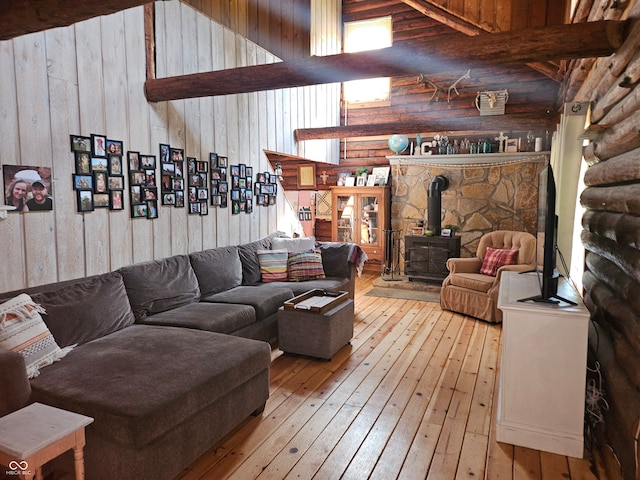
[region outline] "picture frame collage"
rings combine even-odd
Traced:
[[[131,211],[131,218],[142,218],[153,219],[158,218],[158,191],[156,174],[157,170],[157,157],[154,155],[145,155],[135,151],[127,151],[127,161],[129,176],[129,187]]]
[[[187,157],[187,184],[188,214],[208,215],[208,210],[209,195],[208,184],[209,162],[197,159],[196,157]]]
[[[210,205],[214,207],[224,208],[228,208],[228,196],[229,188],[227,172],[228,168],[228,157],[219,155],[212,152],[209,159],[210,163],[210,171],[211,175],[210,184]]]
[[[230,190],[232,214],[238,214],[242,212],[249,214],[253,213],[253,168],[244,164],[230,165],[230,170],[231,190]]]
[[[125,167],[123,163],[123,141],[108,139],[105,135],[91,134],[90,136],[70,135],[70,144],[74,157],[75,167],[72,176],[73,188],[76,192],[77,212],[90,212],[97,208],[108,208],[112,210],[124,210],[124,203]]]
[[[184,149],[172,147],[167,144],[159,144],[161,185],[160,187],[161,205],[166,206],[171,206],[177,208],[183,208],[186,206],[185,195],[185,173],[184,164],[185,160],[184,153]]]
[[[268,172],[260,172],[256,174],[256,180],[254,185],[255,203],[259,206],[266,206],[275,205],[278,186],[277,181],[277,176]]]

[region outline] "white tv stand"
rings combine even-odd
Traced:
[[[558,288],[559,295],[576,302],[575,306],[562,302],[555,304],[518,301],[540,288],[536,273],[521,274],[514,272],[505,272],[501,279],[498,306],[503,312],[503,342],[500,368],[496,431],[497,441],[578,458],[583,458],[583,431],[589,313],[580,298],[567,282],[561,281]]]

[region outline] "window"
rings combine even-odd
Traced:
[[[344,53],[349,53],[390,47],[392,43],[392,25],[391,16],[374,19],[345,23]],[[357,103],[381,101],[389,100],[390,86],[390,78],[379,78],[367,79],[344,82],[344,92],[345,100],[350,103]]]

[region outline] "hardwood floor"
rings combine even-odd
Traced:
[[[440,480],[469,478],[504,479],[607,479],[601,454],[588,454],[581,460],[499,443],[494,438],[496,376],[500,357],[501,327],[442,310],[436,303],[365,296],[378,272],[366,272],[357,280],[355,330],[351,345],[342,349],[328,362],[284,354],[275,348],[271,372],[271,393],[262,416],[249,419],[228,436],[219,446],[204,455],[180,476],[180,480],[213,479],[395,479],[427,479]]]

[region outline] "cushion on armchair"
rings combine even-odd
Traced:
[[[518,249],[498,249],[490,247],[487,247],[483,263],[480,269],[480,273],[495,277],[499,268],[505,265],[511,265],[515,264],[518,253]]]

